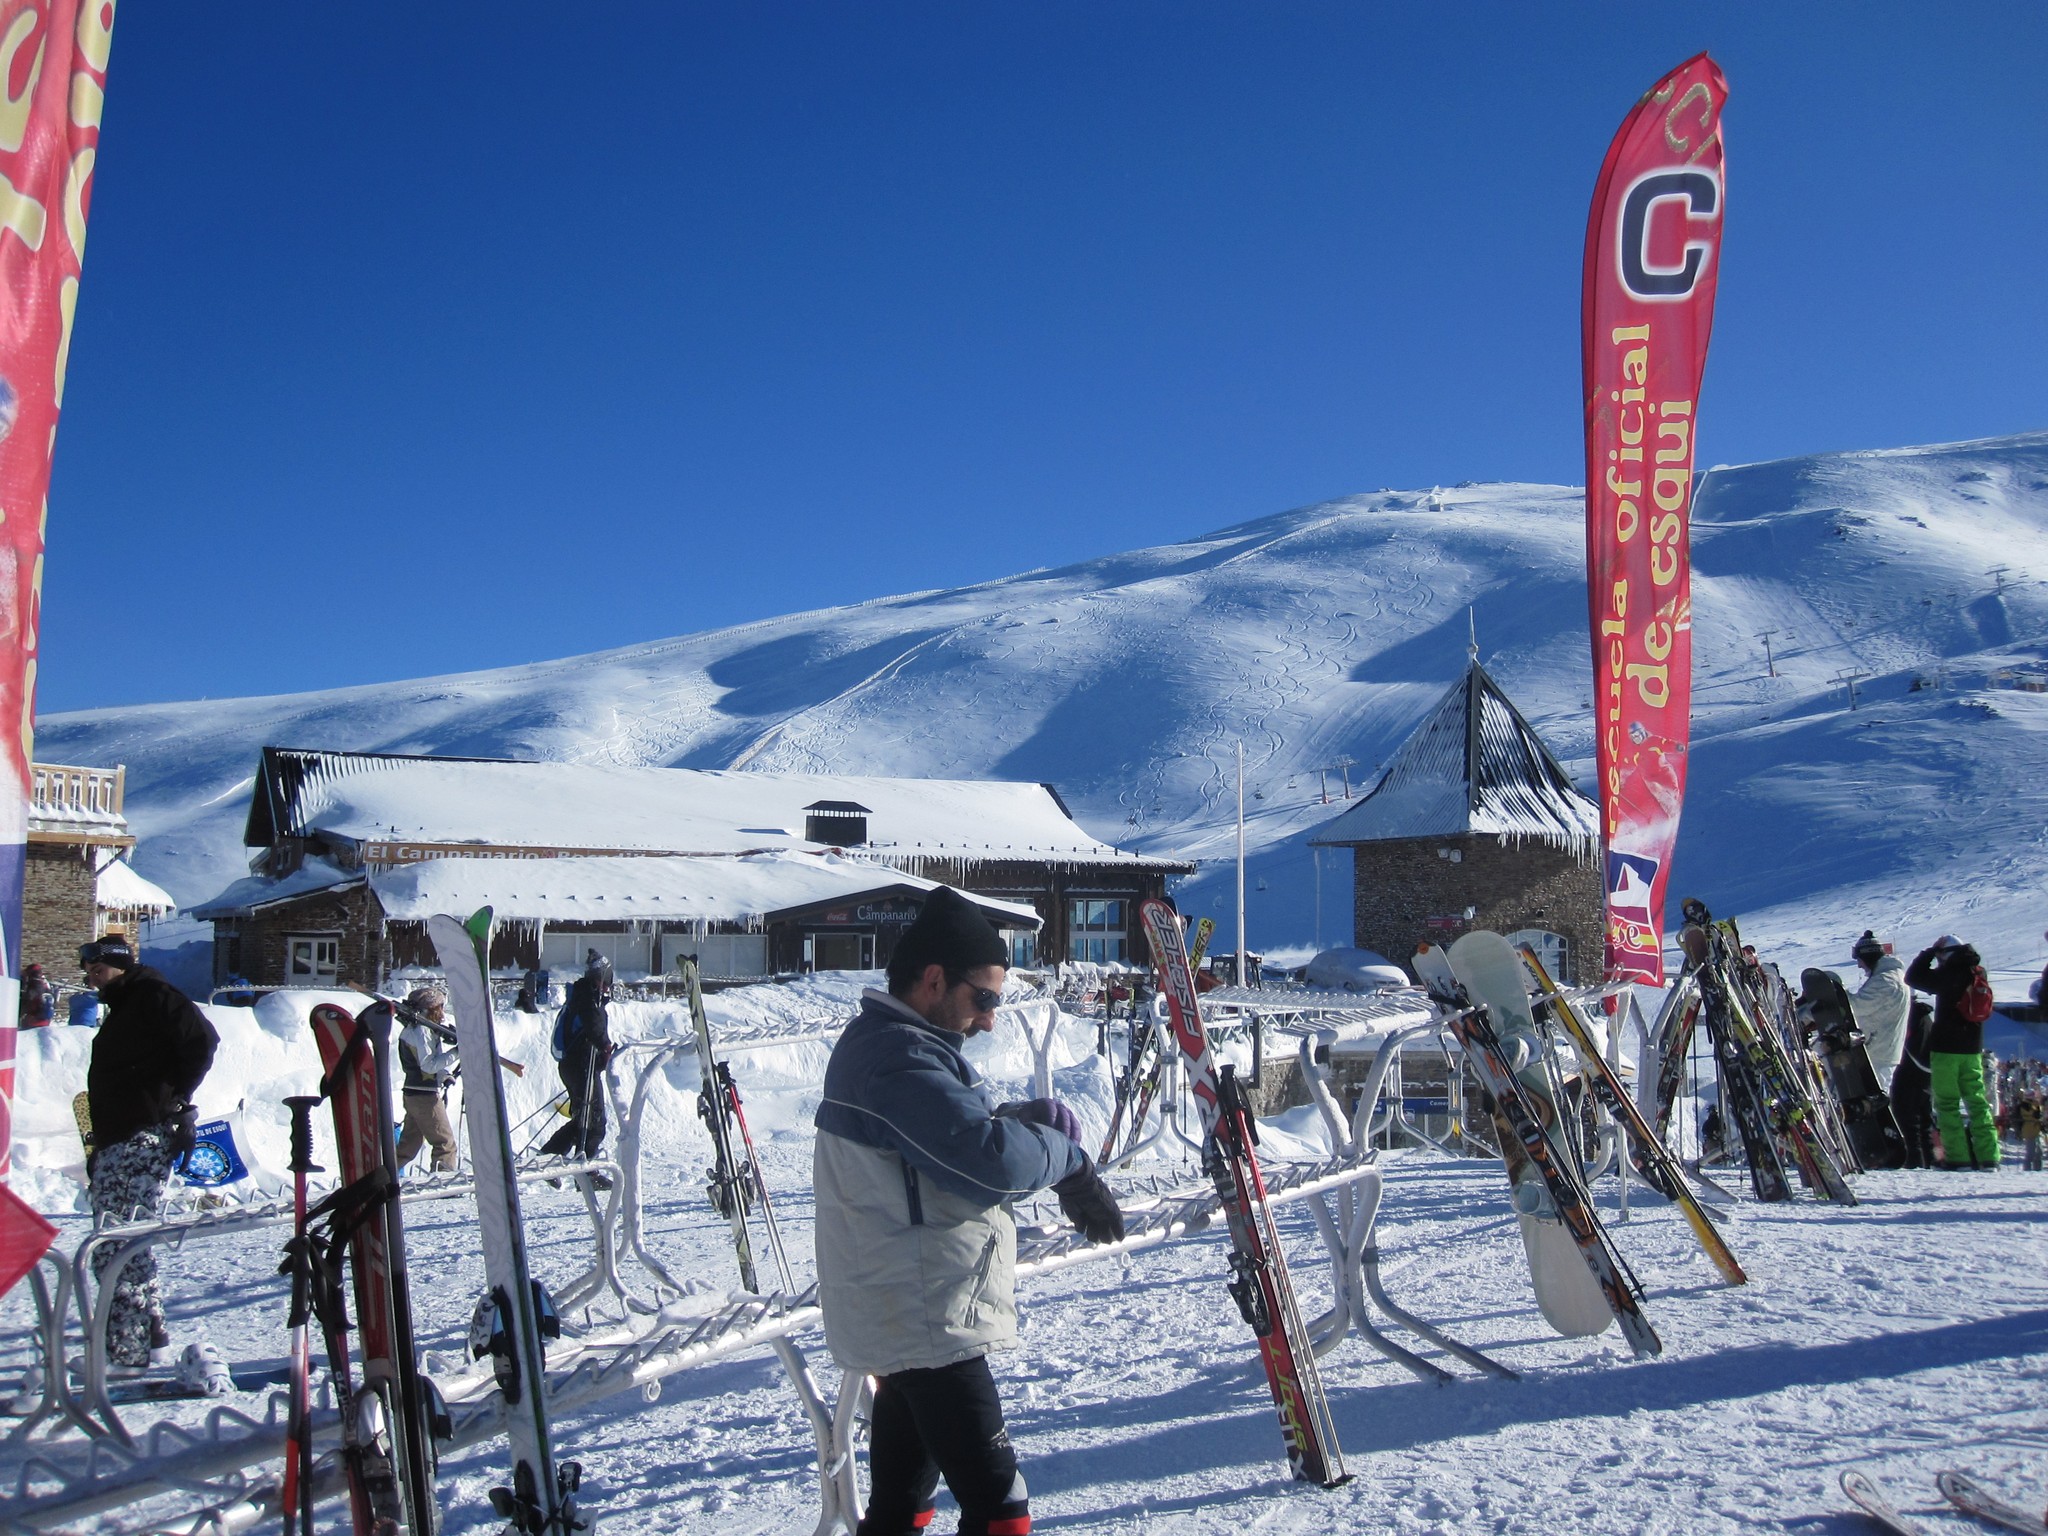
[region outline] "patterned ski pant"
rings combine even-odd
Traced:
[[[90,1199],[95,1215],[116,1223],[150,1219],[158,1215],[173,1159],[169,1146],[174,1125],[168,1122],[95,1151],[90,1178]],[[108,1326],[108,1357],[115,1365],[148,1366],[153,1335],[164,1330],[165,1322],[153,1252],[144,1249],[113,1278],[113,1296]],[[94,1255],[94,1274],[103,1288],[109,1281],[104,1271],[114,1258],[116,1244],[100,1248]]]

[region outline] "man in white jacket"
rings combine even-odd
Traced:
[[[1093,1242],[1115,1243],[1126,1230],[1113,1196],[1078,1143],[1079,1126],[1070,1109],[1051,1098],[995,1106],[962,1051],[968,1036],[992,1028],[1009,957],[1007,946],[972,903],[948,887],[937,888],[897,944],[888,964],[889,991],[865,991],[861,1011],[840,1036],[825,1072],[814,1153],[816,1263],[827,1344],[843,1369],[876,1378],[871,1425],[869,1506],[855,1536],[924,1536],[942,1475],[960,1506],[959,1536],[1029,1536],[1029,1502],[986,1355],[1016,1344],[1014,1199],[1051,1187],[1069,1219]]]
[[[1905,981],[1905,963],[1890,953],[1869,929],[1853,945],[1852,955],[1867,977],[1850,999],[1858,1030],[1865,1036],[1868,1058],[1880,1084],[1889,1084],[1902,1056],[1912,994]]]

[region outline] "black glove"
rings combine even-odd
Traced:
[[[1105,1244],[1121,1241],[1125,1235],[1125,1221],[1112,1192],[1084,1153],[1083,1167],[1052,1186],[1064,1214],[1091,1243]]]
[[[167,1149],[174,1160],[191,1152],[197,1144],[197,1111],[194,1105],[187,1103],[173,1115],[171,1123],[172,1127],[167,1144]]]

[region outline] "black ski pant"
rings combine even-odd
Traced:
[[[1891,1086],[1891,1104],[1905,1143],[1906,1168],[1928,1168],[1934,1166],[1933,1135],[1934,1122],[1929,1074],[1909,1060],[1903,1060],[1895,1070]]]
[[[588,1052],[564,1059],[560,1065],[560,1075],[569,1100],[570,1120],[543,1144],[540,1150],[542,1155],[574,1154],[586,1158],[594,1156],[601,1146],[607,1129],[606,1098],[602,1069],[597,1067]]]
[[[960,1508],[960,1536],[1026,1536],[1030,1528],[1028,1493],[1007,1434],[995,1385],[985,1356],[942,1367],[906,1370],[877,1378],[871,1420],[870,1501],[855,1536],[914,1536],[929,1527],[938,1480],[942,1475]]]

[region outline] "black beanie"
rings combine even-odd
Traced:
[[[117,933],[80,946],[77,952],[81,966],[100,963],[125,971],[133,967],[136,962],[134,951],[125,937]]]
[[[918,917],[898,941],[887,967],[892,985],[910,985],[929,965],[937,963],[955,975],[986,966],[1007,966],[1010,958],[1007,945],[977,907],[950,887],[940,886],[928,895]]]

